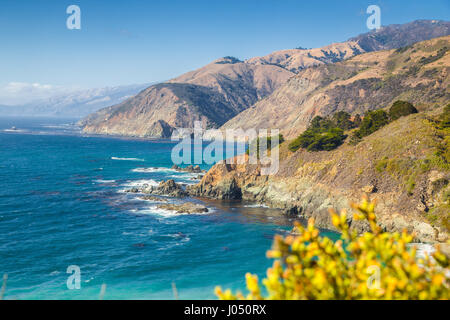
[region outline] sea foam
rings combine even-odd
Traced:
[[[144,159],[134,158],[125,158],[115,157],[111,157],[112,160],[125,161],[137,161],[142,162],[146,161]]]

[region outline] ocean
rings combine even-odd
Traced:
[[[8,274],[4,299],[98,299],[102,285],[106,285],[104,299],[175,299],[174,285],[179,299],[215,299],[214,288],[218,286],[245,291],[245,273],[250,272],[256,274],[262,279],[273,261],[266,258],[266,251],[270,249],[274,234],[288,234],[294,222],[279,211],[244,202],[189,199],[207,206],[210,212],[196,215],[181,215],[158,209],[156,203],[142,200],[139,195],[124,193],[127,188],[144,184],[156,184],[162,180],[173,179],[178,182],[188,184],[195,183],[196,175],[172,171],[171,152],[176,143],[166,140],[152,141],[89,136],[82,135],[72,119],[50,119],[0,118],[0,275]],[[72,274],[66,272],[71,265],[79,268],[80,289],[69,289],[67,282]]]

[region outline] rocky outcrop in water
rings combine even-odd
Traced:
[[[165,210],[174,211],[178,214],[193,214],[208,213],[209,209],[206,207],[202,205],[190,202],[184,202],[186,203],[178,204],[168,204],[158,205],[157,208]]]
[[[190,165],[184,168],[179,167],[178,165],[175,165],[171,168],[174,170],[179,171],[177,172],[195,173],[203,173],[207,172],[203,170],[199,167],[201,166],[195,165],[197,166]]]
[[[180,198],[186,197],[189,195],[180,184],[178,184],[173,180],[169,180],[165,181],[161,181],[159,185],[156,186],[145,184],[139,187],[133,187],[132,189],[125,191],[128,193],[141,193],[148,194],[165,196],[169,197]]]

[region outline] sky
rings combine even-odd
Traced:
[[[11,104],[19,96],[26,97],[42,96],[78,89],[164,81],[200,67],[222,56],[233,56],[243,59],[264,55],[277,50],[299,47],[314,48],[341,41],[368,31],[366,21],[369,16],[366,12],[368,5],[378,5],[381,9],[381,19],[382,25],[407,23],[417,19],[429,19],[450,20],[450,1],[446,0],[368,0],[323,0],[319,1],[309,0],[230,0],[226,1],[208,0],[129,0],[123,1],[101,0],[1,0],[0,13],[0,104]],[[81,30],[69,30],[65,24],[69,15],[65,11],[72,4],[81,8]]]

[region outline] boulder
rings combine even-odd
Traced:
[[[153,187],[149,190],[151,194],[160,195],[164,195],[166,196],[180,198],[185,197],[188,195],[186,191],[182,188],[182,186],[178,184],[173,180],[169,180],[165,181],[162,181],[159,185],[158,187]]]

